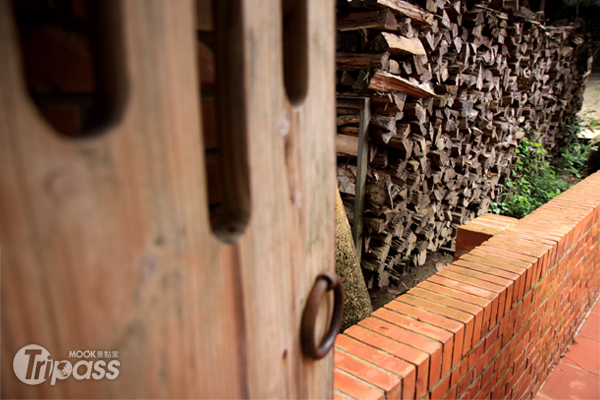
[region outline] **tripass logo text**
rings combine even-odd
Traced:
[[[111,380],[117,378],[120,372],[118,369],[120,362],[114,358],[118,357],[118,351],[102,351],[78,350],[69,352],[69,357],[74,358],[94,358],[99,360],[80,360],[73,365],[68,361],[55,361],[51,359],[49,351],[41,346],[34,344],[30,344],[20,349],[15,356],[13,362],[13,369],[17,377],[23,382],[30,385],[36,385],[45,381],[50,378],[50,384],[55,386],[56,380],[64,380],[72,375],[76,380],[92,379],[99,380],[105,378]]]

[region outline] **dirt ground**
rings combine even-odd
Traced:
[[[581,110],[577,115],[583,118],[590,117],[600,119],[600,73],[592,73],[590,76],[586,85],[583,104]],[[583,130],[581,135],[590,139],[600,134],[600,130]]]
[[[373,310],[380,308],[400,295],[405,293],[409,290],[428,278],[454,261],[454,254],[449,252],[439,251],[434,253],[428,252],[427,258],[425,264],[420,267],[413,268],[404,275],[398,285],[392,285],[380,289],[368,291],[371,299]]]

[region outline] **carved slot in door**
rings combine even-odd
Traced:
[[[305,99],[307,93],[308,79],[308,61],[307,4],[307,0],[282,0],[283,57],[284,67],[284,79],[287,96],[291,104],[298,107]]]
[[[79,0],[27,1],[14,0],[12,4],[20,43],[24,78],[27,91],[41,114],[56,131],[68,137],[88,137],[100,133],[118,121],[123,112],[126,98],[126,87],[120,2],[116,0],[90,1]]]
[[[247,136],[245,98],[243,29],[242,20],[242,0],[197,0],[197,55],[200,80],[201,110],[202,114],[209,208],[212,229],[216,236],[228,243],[236,241],[244,231],[250,216],[250,202],[247,148]]]

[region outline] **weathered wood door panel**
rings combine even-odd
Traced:
[[[239,99],[246,114],[250,217],[241,237],[233,244],[225,244],[214,235],[209,224],[194,37],[194,3],[190,0],[120,1],[122,23],[126,90],[121,120],[94,138],[70,139],[58,135],[40,116],[24,88],[19,48],[9,2],[0,0],[0,200],[2,397],[99,398],[239,398],[262,397],[322,398],[332,396],[332,354],[317,362],[301,355],[300,322],[305,300],[319,272],[334,270],[334,15],[333,2],[308,1],[308,78],[305,99],[291,107],[284,87],[281,4],[271,0],[244,1],[241,8],[244,97]],[[13,360],[20,348],[33,343],[48,349],[52,360],[80,361],[69,357],[69,350],[118,351],[119,373],[117,379],[68,379],[29,385],[20,381],[13,371]]]

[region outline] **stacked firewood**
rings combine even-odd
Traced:
[[[401,0],[340,0],[338,4],[337,85],[339,95],[368,96],[371,100],[367,181],[365,198],[363,268],[370,288],[387,285],[400,277],[407,267],[424,265],[428,251],[450,246],[458,226],[487,211],[490,203],[499,199],[513,159],[518,139],[528,130],[535,131],[548,149],[554,147],[565,125],[580,108],[584,86],[591,66],[588,48],[580,25],[553,27],[543,25],[543,15],[519,6],[518,0],[496,0],[470,6],[459,0],[423,0],[417,5]],[[355,109],[337,108],[338,182],[350,221],[354,219],[355,182],[360,117]]]

